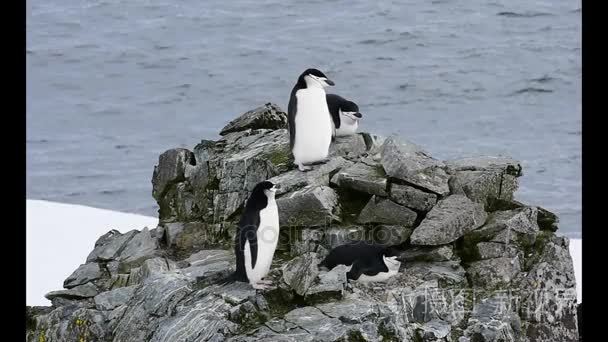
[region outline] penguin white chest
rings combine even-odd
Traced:
[[[251,252],[249,242],[246,242],[244,251],[246,271],[249,281],[254,283],[262,279],[269,272],[279,238],[279,217],[276,202],[274,199],[268,202],[267,206],[259,212],[260,218],[260,224],[256,232],[257,244],[257,257],[255,266],[251,268]]]
[[[341,115],[340,126],[336,131],[336,136],[346,136],[355,134],[358,128],[358,120],[354,120],[342,114],[339,115]]]
[[[384,282],[398,273],[398,270],[390,270],[387,272],[380,272],[377,274],[372,276],[364,275],[366,274],[361,274],[359,278],[355,281],[363,283],[376,282]]]
[[[306,164],[320,161],[326,158],[328,154],[333,128],[326,100],[326,94],[324,90],[320,88],[307,88],[296,91],[297,103],[297,110],[295,119],[296,131],[295,143],[292,151],[296,163],[301,163]]]

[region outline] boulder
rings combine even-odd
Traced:
[[[149,229],[145,228],[134,236],[126,245],[120,254],[119,259],[122,269],[128,269],[139,266],[145,260],[156,256],[159,247],[156,239],[151,236]]]
[[[353,135],[337,137],[335,139],[331,144],[329,150],[329,157],[340,156],[349,159],[355,159],[360,156],[367,152],[367,146],[364,137],[360,134],[355,134]]]
[[[385,173],[380,164],[370,165],[360,162],[343,169],[336,173],[331,179],[331,183],[339,187],[346,188],[374,195],[387,196],[387,181]]]
[[[467,232],[475,229],[483,225],[487,217],[487,214],[481,205],[473,202],[466,197],[461,195],[451,195],[438,202],[432,210],[428,212],[425,218],[413,232],[410,238],[411,243],[415,245],[437,245],[446,244],[454,241],[461,237]]]
[[[128,287],[124,287],[101,293],[95,296],[94,299],[97,310],[112,310],[117,307],[127,303],[133,295],[135,290],[135,286],[130,286]]]
[[[428,261],[432,262],[437,261],[446,261],[451,260],[454,256],[453,246],[449,245],[441,245],[443,246],[433,247],[422,246],[412,247],[405,250],[399,255],[399,260],[404,262],[419,261]]]
[[[229,123],[219,132],[223,136],[229,133],[247,130],[248,129],[285,129],[288,127],[287,118],[287,114],[280,109],[276,104],[266,103],[265,105],[249,111],[236,118]]]
[[[409,227],[413,226],[417,216],[417,213],[388,199],[375,196],[373,196],[358,216],[357,222],[362,224],[371,223],[376,223],[392,225],[401,225]]]
[[[102,274],[98,263],[88,263],[80,265],[69,277],[65,279],[63,284],[64,288],[69,289],[92,281],[101,278]]]
[[[445,167],[444,163],[433,158],[420,147],[408,141],[399,141],[393,137],[390,137],[385,140],[382,150],[381,157],[381,162],[386,174],[390,177],[398,179],[443,196],[448,194],[450,190],[448,184],[449,176],[444,169]]]
[[[340,170],[353,164],[351,162],[339,156],[328,159],[328,162],[319,165],[315,165],[311,171],[306,172],[302,172],[297,169],[292,170],[269,179],[270,182],[280,185],[280,189],[277,189],[276,196],[280,196],[286,193],[298,190],[310,186],[329,186],[331,177]]]
[[[281,226],[323,226],[328,225],[334,221],[340,221],[340,208],[337,195],[332,188],[325,186],[312,186],[284,195],[276,200],[279,211],[279,218]]]
[[[436,194],[423,191],[410,186],[397,184],[391,184],[390,189],[390,198],[395,202],[418,211],[429,211],[436,204],[438,197]]]
[[[154,167],[154,170],[152,179],[153,189],[152,194],[154,198],[158,200],[164,196],[170,185],[180,182],[185,180],[185,171],[188,166],[193,166],[196,162],[194,156],[189,150],[181,148],[169,150],[160,155],[158,165]]]
[[[379,225],[374,228],[373,233],[373,240],[381,244],[390,245],[399,245],[407,241],[413,232],[414,228],[406,226],[396,225]]]
[[[95,248],[89,255],[87,258],[87,263],[94,262],[114,260],[118,257],[126,245],[138,232],[137,230],[132,230],[122,235],[118,230],[112,230],[101,237],[95,244]]]

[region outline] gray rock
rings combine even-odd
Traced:
[[[400,254],[398,259],[404,262],[419,261],[446,261],[451,260],[454,256],[453,246],[449,245],[442,245],[444,246],[432,247],[412,247],[407,249]]]
[[[202,250],[193,254],[189,257],[186,260],[189,266],[204,266],[216,263],[225,261],[230,262],[234,261],[235,255],[226,250],[217,249],[219,250]]]
[[[374,195],[387,196],[387,182],[386,175],[380,164],[377,164],[372,166],[360,162],[341,170],[332,177],[331,183],[343,188],[347,188],[358,191]]]
[[[140,272],[142,280],[155,275],[159,275],[178,268],[175,262],[169,259],[161,257],[153,257],[155,258],[148,259],[143,262],[140,268]]]
[[[69,289],[89,282],[97,279],[101,278],[102,274],[98,263],[87,263],[79,266],[69,277],[64,280],[63,287]]]
[[[519,162],[509,157],[497,156],[481,156],[477,157],[470,157],[446,161],[447,166],[457,171],[500,171],[518,177],[522,175],[522,168]]]
[[[105,341],[112,340],[110,330],[106,322],[106,317],[102,312],[89,308],[79,307],[72,305],[58,307],[49,313],[38,317],[36,320],[38,329],[34,331],[27,331],[26,338],[28,342],[55,341],[77,341],[84,340],[84,335],[88,341]]]
[[[307,172],[302,172],[297,169],[295,169],[271,178],[268,180],[275,184],[279,184],[281,188],[277,189],[276,196],[280,196],[286,193],[301,189],[308,186],[328,186],[330,182],[330,177],[339,170],[352,164],[353,163],[339,156],[331,158],[325,163],[313,166],[313,169]]]
[[[363,209],[359,215],[357,222],[362,224],[369,223],[378,223],[392,225],[401,225],[411,227],[415,222],[417,215],[414,211],[405,207],[395,203],[388,199],[373,196],[368,203]]]
[[[266,103],[266,104],[243,114],[229,123],[220,131],[220,135],[225,135],[229,133],[251,129],[283,129],[287,128],[287,114],[280,109],[278,105],[270,103]]]
[[[423,211],[429,211],[436,203],[438,198],[436,194],[425,192],[407,185],[391,184],[390,191],[390,198],[397,203],[416,210]]]
[[[443,196],[449,194],[449,188],[448,183],[449,177],[444,169],[445,165],[441,162],[431,157],[417,145],[407,141],[397,141],[394,137],[390,137],[385,140],[382,150],[381,157],[382,165],[387,175],[391,177],[405,181]]]
[[[152,237],[147,227],[145,228],[132,238],[127,244],[121,253],[119,258],[123,269],[127,269],[139,266],[144,261],[155,256],[158,249],[158,241]]]
[[[325,237],[325,230],[319,229],[310,229],[304,228],[302,229],[288,231],[293,234],[289,236],[290,254],[293,257],[301,255],[308,252],[316,252],[320,258],[324,257],[328,252],[322,245]]]
[[[330,228],[325,231],[325,244],[331,249],[336,247],[350,242],[361,241],[366,239],[366,229],[361,226],[350,226],[346,227],[340,227]]]
[[[130,286],[128,287],[124,287],[101,293],[95,296],[94,299],[97,310],[112,310],[117,307],[127,303],[133,295],[135,290],[135,286]]]
[[[69,299],[83,299],[92,297],[96,296],[99,292],[97,287],[91,283],[87,283],[85,284],[76,286],[67,290],[63,290],[55,291],[50,292],[45,295],[45,298],[52,300],[58,297]]]
[[[189,285],[186,277],[172,273],[168,273],[161,277],[155,277],[144,283],[137,288],[129,305],[125,311],[122,317],[117,323],[114,332],[114,340],[119,341],[138,341],[149,340],[153,333],[158,334],[166,331],[165,325],[175,320],[165,321],[163,319],[163,324],[159,326],[159,317],[169,316],[177,307],[178,303],[193,291]],[[184,311],[180,311],[180,316],[187,314],[188,309],[194,309],[189,305]],[[208,309],[207,305],[213,305],[214,301],[200,302]],[[187,325],[194,324],[192,320],[184,320],[182,324]],[[211,310],[208,310],[209,315],[218,315]],[[179,330],[173,329],[174,332],[179,335]],[[176,341],[176,339],[167,339],[164,341]],[[208,331],[212,331],[212,327],[208,327]],[[174,320],[179,317],[173,316]],[[221,298],[217,298],[222,302]]]
[[[330,298],[341,298],[345,289],[347,281],[346,273],[349,271],[349,267],[342,265],[338,265],[328,272],[322,271],[318,273],[318,279],[311,284],[306,291],[305,299],[310,300],[314,300],[320,298],[324,301],[328,300]]]
[[[461,195],[451,195],[440,201],[426,216],[419,226],[415,229],[410,238],[411,243],[415,245],[437,245],[446,244],[454,241],[462,236],[467,232],[475,229],[481,226],[485,222],[487,215],[482,206],[473,202],[466,197]]]
[[[363,323],[379,314],[378,310],[372,302],[355,298],[348,298],[336,302],[320,304],[316,305],[316,308],[323,312],[326,315],[332,318],[337,318],[342,322],[350,324]]]
[[[345,337],[347,334],[347,327],[338,319],[334,318],[330,318],[322,313],[319,309],[309,306],[293,310],[287,313],[284,318],[286,321],[292,323],[306,331],[313,333],[315,341],[335,341]]]
[[[514,192],[518,189],[518,182],[516,177],[497,170],[489,171],[457,171],[450,181],[451,192],[457,194],[464,194],[472,200],[479,203],[483,203],[487,208],[494,200],[512,200]]]
[[[217,177],[219,181],[218,185],[220,193],[239,192],[245,191],[250,192],[256,184],[262,181],[278,175],[281,170],[286,171],[288,165],[290,160],[291,153],[289,149],[289,139],[287,131],[283,129],[273,131],[261,130],[257,132],[245,133],[245,135],[240,137],[238,144],[233,144],[231,154],[226,153],[222,158],[218,160]],[[240,143],[245,146],[239,146]]]
[[[513,258],[519,255],[523,259],[522,251],[514,246],[509,244],[500,243],[494,242],[481,242],[476,245],[480,260],[481,259],[487,259],[504,257]]]
[[[210,245],[213,245],[216,240],[216,236],[221,235],[214,231],[213,226],[200,222],[188,222],[186,223],[179,222],[175,223],[166,224],[166,244],[173,250],[176,257],[181,258]]]
[[[503,211],[498,211],[490,214],[486,223],[484,226],[467,234],[466,241],[488,241],[525,247],[530,246],[535,242],[539,229],[537,222],[537,209],[533,207],[524,207],[518,209]]]
[[[321,260],[319,260],[316,253],[306,253],[291,260],[284,265],[282,269],[283,271],[283,281],[298,294],[302,296],[305,295],[319,273],[318,267],[317,266]]]
[[[112,260],[118,257],[126,245],[138,232],[137,230],[132,230],[124,234],[122,234],[116,230],[112,230],[104,235],[96,242],[94,250],[89,255],[87,258],[87,263]]]
[[[359,156],[367,152],[367,146],[364,137],[360,134],[355,134],[353,135],[337,137],[335,139],[331,144],[329,150],[329,157],[340,156],[344,157],[348,159],[354,159]]]
[[[419,328],[420,332],[419,337],[424,341],[446,341],[444,340],[451,332],[451,325],[447,322],[435,319],[425,323]]]
[[[364,139],[367,146],[368,154],[372,156],[372,158],[379,162],[380,158],[380,153],[383,145],[386,139],[384,136],[379,135],[366,132],[360,132]]]
[[[458,261],[431,262],[419,261],[407,263],[406,268],[403,272],[407,273],[410,276],[426,281],[437,280],[441,285],[450,286],[456,286],[461,287],[467,285],[466,273],[464,269]]]
[[[550,236],[539,245],[537,254],[531,258],[536,261],[519,285],[522,290],[521,307],[521,317],[527,321],[526,335],[530,341],[577,341],[578,335],[578,326],[576,298],[576,284],[573,271],[572,259],[569,253],[569,243],[567,238],[563,237]]]
[[[471,341],[494,342],[504,341],[513,342],[520,340],[520,335],[513,327],[517,327],[520,323],[519,318],[514,311],[515,307],[512,303],[507,293],[500,292],[490,296],[489,298],[482,298],[475,303],[470,317],[467,323],[467,328],[464,334],[469,337]]]
[[[536,207],[538,211],[537,217],[537,221],[538,225],[541,230],[545,230],[553,232],[556,232],[558,229],[559,217],[558,219],[557,215],[541,207]]]
[[[340,221],[340,208],[337,195],[333,189],[326,186],[317,186],[315,187],[307,187],[292,193],[287,194],[277,199],[277,204],[279,211],[279,218],[281,226],[324,226],[329,224],[333,221]]]
[[[191,151],[181,148],[169,150],[160,155],[158,165],[155,165],[152,179],[153,189],[152,195],[156,200],[160,200],[165,194],[168,189],[168,186],[185,180],[185,176],[184,173],[187,166],[196,163],[194,156]]]
[[[379,225],[374,229],[373,236],[374,236],[373,240],[381,244],[390,245],[399,245],[407,241],[413,232],[413,228],[411,227],[395,225]]]
[[[502,287],[508,287],[521,270],[521,262],[518,256],[514,257],[515,258],[504,257],[475,261],[471,263],[467,270],[467,273],[473,286],[488,288],[492,289]]]

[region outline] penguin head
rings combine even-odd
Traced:
[[[341,104],[339,109],[341,117],[341,119],[345,118],[351,120],[353,123],[358,121],[362,118],[362,114],[359,112],[359,108],[356,103],[355,103],[351,101],[345,101],[345,102]]]
[[[310,88],[315,87],[320,88],[324,88],[335,85],[335,83],[327,78],[327,77],[324,73],[317,69],[311,69],[308,69],[301,74],[298,80],[298,84],[299,83],[306,86],[306,88]]]
[[[383,255],[383,260],[385,264],[389,270],[397,270],[400,268],[401,264],[401,263],[398,259],[397,261],[398,256],[389,256]]]
[[[280,186],[269,181],[262,181],[255,186],[252,192],[252,197],[254,196],[258,197],[262,195],[262,194],[266,196],[268,198],[274,198],[276,191],[276,190],[280,188]]]

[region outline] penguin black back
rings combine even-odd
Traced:
[[[339,265],[351,266],[356,260],[363,259],[374,259],[383,255],[388,256],[393,256],[398,254],[397,249],[393,246],[389,246],[362,241],[357,241],[338,246],[331,250],[327,257],[318,266],[324,266],[331,269]]]

